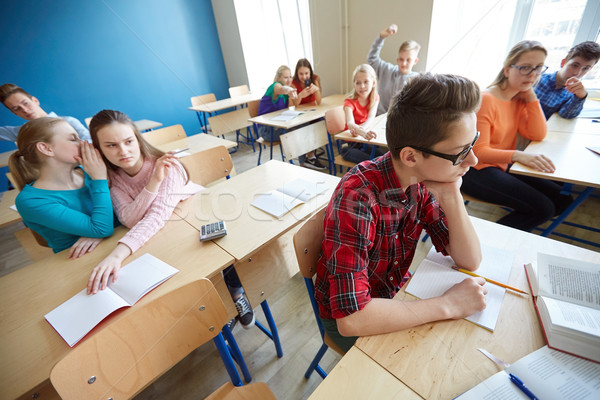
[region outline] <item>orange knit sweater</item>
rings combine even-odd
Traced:
[[[519,100],[504,101],[487,92],[483,92],[481,107],[477,114],[477,127],[480,132],[480,136],[473,150],[480,162],[473,168],[480,169],[492,166],[505,170],[511,161],[516,145],[517,131],[522,137],[532,140],[543,140],[546,135],[546,121],[542,110],[539,101],[525,103]]]

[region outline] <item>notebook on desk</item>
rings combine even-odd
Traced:
[[[452,258],[438,253],[433,246],[425,259],[421,263],[406,287],[405,292],[421,299],[427,299],[440,296],[452,286],[461,282],[469,276],[452,268],[455,264]],[[513,262],[514,254],[490,246],[482,245],[482,261],[480,267],[475,272],[479,275],[504,283],[508,281]],[[482,311],[465,318],[469,321],[489,330],[494,331],[506,289],[487,282],[486,308]]]
[[[264,194],[261,194],[252,201],[251,205],[264,211],[278,218],[284,215],[292,209],[297,206],[324,192],[328,189],[328,185],[323,182],[313,182],[298,178],[288,183],[283,186]]]

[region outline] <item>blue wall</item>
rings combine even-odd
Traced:
[[[191,96],[213,92],[218,99],[228,97],[228,82],[210,0],[68,0],[40,1],[23,0],[2,3],[0,18],[0,84],[10,82],[19,85],[39,99],[44,110],[74,116],[81,121],[104,108],[117,109],[126,113],[134,120],[149,119],[161,122],[166,126],[181,123],[189,135],[199,132],[200,127],[195,113],[187,109]],[[0,125],[20,125],[25,122],[11,113],[5,107],[0,107]],[[15,147],[11,144],[0,141],[0,152]]]

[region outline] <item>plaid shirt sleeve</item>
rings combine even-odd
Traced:
[[[341,318],[361,309],[371,300],[368,268],[369,260],[368,249],[373,242],[376,231],[376,226],[372,214],[373,208],[378,207],[373,200],[367,195],[351,189],[347,189],[338,192],[336,197],[332,200],[325,219],[325,237],[323,247],[323,252],[328,255],[329,285],[330,289],[329,295],[332,318]]]
[[[581,99],[569,92],[564,88],[556,88],[556,81],[555,79],[556,73],[543,74],[538,84],[535,88],[535,92],[539,100],[547,120],[557,111],[561,117],[569,119],[577,117],[582,111],[585,100],[585,98]]]

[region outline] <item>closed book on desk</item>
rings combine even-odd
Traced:
[[[497,373],[456,398],[460,400],[476,400],[487,399],[491,400],[520,399],[529,398],[510,380],[509,373],[519,378],[530,391],[538,398],[542,400],[550,399],[573,400],[596,400],[600,398],[600,365],[562,352],[556,351],[545,346],[522,358],[508,367],[503,371]]]
[[[71,348],[99,323],[110,314],[120,308],[132,306],[143,296],[175,274],[178,270],[149,254],[145,254],[120,269],[117,282],[113,283],[109,280],[108,287],[103,290],[99,290],[97,294],[87,295],[86,288],[47,314],[45,318],[62,337]]]
[[[550,347],[589,359],[600,363],[600,264],[592,263],[539,253],[537,263],[537,268],[530,263],[525,266],[528,282],[530,286],[535,307],[547,342]]]
[[[311,199],[324,192],[328,189],[328,185],[323,182],[312,182],[299,178],[287,183],[283,186],[264,194],[259,195],[250,203],[255,207],[260,209],[278,218],[284,215],[295,207]]]

